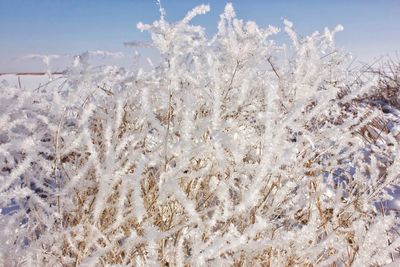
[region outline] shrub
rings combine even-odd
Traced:
[[[237,19],[232,5],[228,4],[220,18],[217,32],[211,39],[207,38],[203,28],[189,24],[192,18],[209,10],[205,5],[196,7],[177,23],[168,23],[161,8],[161,19],[150,25],[138,23],[139,29],[148,31],[162,58],[160,65],[148,71],[129,71],[113,67],[92,68],[78,60],[64,77],[34,91],[24,91],[4,85],[1,91],[2,108],[0,142],[1,179],[0,204],[3,208],[1,217],[3,264],[36,266],[177,265],[344,266],[382,265],[394,261],[399,244],[397,216],[380,204],[392,198],[389,190],[398,182],[399,152],[398,144],[389,130],[372,139],[364,129],[376,129],[375,121],[390,116],[373,106],[355,104],[359,96],[369,91],[373,84],[354,83],[354,75],[345,68],[347,56],[334,48],[333,36],[342,26],[302,38],[297,35],[291,22],[284,20],[284,29],[292,43],[282,46],[270,38],[280,31],[274,27],[260,28],[254,23]]]

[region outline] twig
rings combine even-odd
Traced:
[[[239,68],[240,61],[238,60],[237,60],[234,71],[230,80],[230,82],[228,86],[227,90],[224,96],[224,100],[226,100],[230,91],[231,91],[233,82],[237,72]]]
[[[103,91],[108,95],[110,96],[115,94],[112,92],[112,91],[105,88],[105,85],[103,85],[103,87],[98,85],[97,88],[101,89]]]
[[[280,77],[275,67],[271,61],[271,57],[270,56],[267,60],[270,65],[271,65],[272,69],[278,78],[279,80],[280,78]]]
[[[337,50],[333,51],[319,58],[322,59],[323,59],[335,53],[337,53]]]
[[[172,114],[172,93],[170,93],[169,98],[169,107],[167,119],[167,129],[165,137],[164,150],[165,151],[164,158],[165,162],[164,163],[164,171],[166,171],[167,167],[168,158],[167,151],[167,145],[169,134],[170,126],[170,122]]]
[[[18,81],[19,89],[21,89],[22,88],[21,83],[20,77],[18,74]]]

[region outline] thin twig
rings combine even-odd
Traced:
[[[267,60],[270,65],[271,65],[272,69],[277,77],[278,77],[279,80],[280,78],[280,76],[277,71],[274,65],[271,61],[271,57],[270,56]]]
[[[224,100],[226,100],[230,91],[231,91],[233,82],[239,68],[240,61],[238,60],[234,70],[229,84],[226,92],[224,96]]]
[[[170,93],[169,98],[169,107],[167,119],[167,129],[164,142],[164,161],[165,159],[164,166],[164,171],[166,171],[167,167],[168,158],[167,151],[167,146],[169,135],[170,126],[170,122],[172,114],[172,93]]]

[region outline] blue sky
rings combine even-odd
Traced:
[[[137,30],[135,25],[140,21],[150,23],[159,17],[158,9],[155,0],[37,0],[0,0],[0,72],[15,71],[22,71],[34,67],[33,63],[21,59],[24,55],[35,53],[62,54],[75,54],[88,50],[124,51],[123,43],[127,41],[148,39],[148,35]],[[260,25],[265,26],[269,24],[281,27],[283,17],[293,21],[296,29],[302,35],[309,34],[316,30],[322,31],[325,26],[332,27],[340,23],[346,30],[337,35],[337,46],[351,52],[361,60],[368,61],[382,54],[393,54],[400,49],[400,0],[319,0],[294,0],[268,1],[232,0],[238,17],[248,20],[254,20]],[[167,13],[167,19],[173,21],[181,19],[188,10],[201,3],[209,3],[211,7],[211,12],[196,19],[192,22],[205,26],[209,35],[215,32],[218,16],[223,10],[226,1],[211,0],[207,1],[195,0],[163,0],[162,4]]]

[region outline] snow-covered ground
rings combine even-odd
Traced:
[[[10,86],[19,88],[24,89],[32,90],[38,88],[47,84],[51,81],[52,82],[60,83],[64,80],[62,75],[58,74],[52,75],[51,80],[50,79],[48,75],[40,75],[32,74],[22,75],[10,74],[0,75],[0,82],[2,83],[6,83]]]

